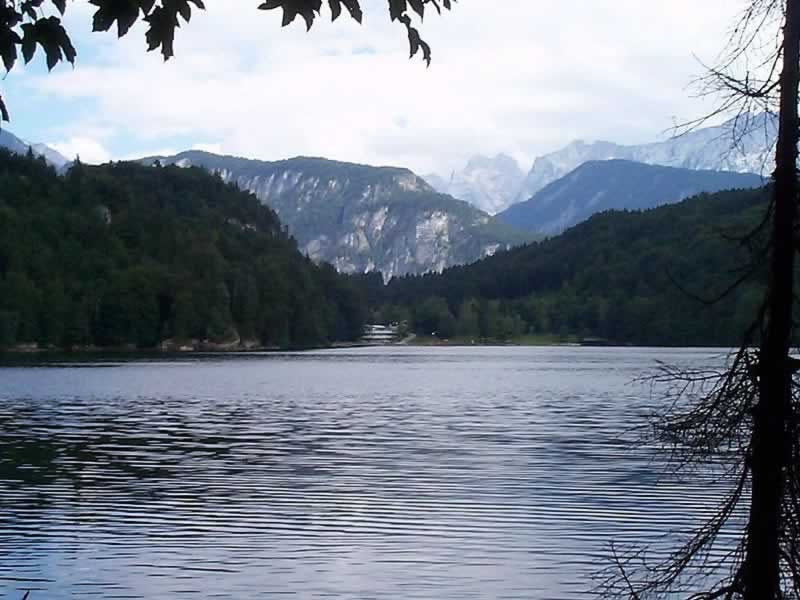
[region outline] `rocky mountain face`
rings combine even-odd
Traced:
[[[606,141],[587,143],[581,140],[575,141],[558,151],[536,158],[514,203],[527,200],[550,183],[569,173],[582,164],[591,161],[621,159],[648,164],[696,170],[707,170],[767,174],[771,171],[771,153],[777,134],[777,121],[771,116],[761,114],[751,119],[745,128],[740,121],[731,120],[719,126],[701,128],[664,141],[639,145],[622,145]]]
[[[549,236],[555,235],[597,213],[612,209],[645,209],[676,202],[702,192],[715,192],[727,189],[754,188],[764,185],[765,180],[759,175],[726,171],[695,170],[658,166],[618,159],[587,162],[538,191],[530,200],[516,204],[496,216],[498,220],[511,226]]]
[[[579,166],[589,161],[621,159],[648,164],[698,170],[709,170],[767,174],[772,171],[771,153],[777,134],[777,123],[774,117],[762,114],[739,120],[731,120],[719,126],[702,128],[663,141],[638,145],[623,145],[607,141],[586,142],[581,140],[573,141],[562,149],[536,158],[527,176],[522,174],[516,162],[502,154],[492,159],[479,156],[471,159],[464,170],[454,172],[449,178],[436,175],[425,175],[426,181],[439,191],[469,202],[491,214],[496,214],[517,203],[526,201],[550,183],[566,175]]]
[[[63,169],[68,165],[69,160],[55,150],[43,144],[33,143],[24,140],[14,135],[6,129],[0,129],[0,147],[5,148],[16,154],[26,154],[30,147],[37,156],[43,156],[47,162],[59,170]]]
[[[275,211],[306,254],[314,260],[330,262],[341,272],[356,273],[381,271],[386,279],[399,275],[442,270],[448,266],[475,261],[523,239],[517,234],[467,203],[437,192],[422,179],[407,169],[388,167],[374,167],[333,161],[320,158],[297,158],[273,162],[268,162],[190,151],[173,156],[142,159],[145,164],[177,165],[182,167],[199,166],[216,173],[224,180],[252,193]]]
[[[448,180],[436,175],[426,175],[424,179],[438,191],[468,202],[486,212],[493,215],[507,208],[518,195],[525,180],[525,174],[514,159],[504,154],[499,154],[494,157],[476,156],[470,159],[463,170],[453,172]]]

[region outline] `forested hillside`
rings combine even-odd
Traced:
[[[507,339],[524,334],[549,334],[566,338],[599,337],[614,343],[649,345],[726,345],[739,343],[742,332],[752,318],[762,294],[763,275],[758,268],[736,291],[714,304],[703,302],[721,295],[753,262],[752,249],[734,239],[758,224],[767,208],[764,189],[704,194],[675,204],[641,212],[611,211],[600,214],[554,238],[504,252],[469,266],[449,268],[442,273],[396,279],[383,289],[368,279],[363,282],[380,317],[386,320],[408,318],[419,333],[437,332],[440,337],[461,336],[469,338]]]
[[[0,348],[26,344],[62,347],[89,346],[117,347],[122,346],[153,347],[168,339],[178,345],[240,347],[264,346],[299,347],[357,338],[363,329],[362,303],[351,283],[329,266],[317,266],[301,255],[274,213],[252,196],[202,170],[120,163],[99,167],[75,166],[62,178],[41,159],[0,152]]]
[[[602,338],[613,343],[668,345],[736,344],[762,293],[761,274],[757,269],[735,293],[712,305],[699,301],[720,295],[752,263],[752,250],[733,239],[757,225],[765,210],[764,190],[735,191],[701,195],[680,203],[642,212],[614,211],[604,212],[552,239],[502,252],[471,265],[448,268],[443,273],[397,278],[384,287],[379,273],[347,278],[302,256],[274,213],[253,196],[198,168],[148,167],[127,163],[93,167],[78,165],[61,178],[43,159],[0,152],[0,348],[26,344],[61,347],[154,347],[169,339],[172,347],[303,347],[359,337],[368,305],[380,320],[408,320],[418,333],[473,339],[503,340],[525,335],[547,335],[563,339]]]

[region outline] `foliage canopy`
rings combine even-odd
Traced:
[[[350,282],[328,265],[316,265],[300,253],[274,213],[255,198],[201,169],[162,168],[123,163],[94,167],[77,164],[62,178],[41,159],[0,153],[0,348],[33,343],[51,347],[120,346],[154,347],[164,340],[197,340],[204,345],[243,342],[272,347],[305,347],[358,338],[363,332],[362,301]]]
[[[62,60],[74,64],[77,54],[69,35],[63,25],[62,19],[67,9],[67,0],[3,0],[0,4],[0,57],[7,72],[12,69],[21,55],[26,64],[32,60],[38,47],[44,52],[48,69],[52,69]],[[137,21],[144,21],[147,27],[145,37],[148,51],[159,50],[166,61],[173,56],[176,29],[191,20],[193,7],[201,10],[205,8],[203,0],[88,0],[96,8],[93,18],[93,31],[107,31],[115,27],[119,37],[126,35]],[[421,37],[412,20],[414,13],[422,21],[427,5],[431,6],[439,13],[444,9],[449,10],[455,0],[387,0],[390,19],[406,28],[412,58],[420,51],[428,66],[431,60],[431,48]],[[322,11],[323,0],[266,0],[256,7],[260,10],[283,9],[282,25],[286,26],[300,16],[309,30]],[[326,0],[334,21],[340,17],[345,9],[350,17],[360,23],[363,15],[360,0]],[[0,120],[10,120],[7,109],[0,95]]]
[[[410,319],[412,328],[425,336],[434,331],[445,337],[452,319],[456,320],[455,334],[461,338],[503,340],[527,335],[567,339],[600,338],[608,343],[665,346],[736,346],[757,309],[765,284],[763,262],[751,269],[751,249],[730,240],[763,220],[768,194],[766,189],[706,193],[682,202],[645,211],[606,211],[554,238],[502,252],[471,265],[455,266],[441,273],[392,279],[387,287],[381,286],[379,279],[364,277],[359,283],[381,322]],[[739,292],[711,303],[740,278]],[[754,239],[753,245],[760,247],[763,239]]]

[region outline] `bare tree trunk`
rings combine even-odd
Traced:
[[[783,64],[780,82],[780,115],[774,179],[774,215],[770,264],[769,296],[767,302],[767,322],[760,353],[759,401],[753,416],[752,459],[752,493],[746,553],[742,572],[745,600],[777,600],[782,598],[780,567],[780,544],[783,527],[782,510],[791,442],[789,426],[792,375],[789,362],[789,354],[791,338],[795,248],[793,234],[797,208],[798,107],[798,85],[800,81],[800,0],[787,0],[783,44]]]

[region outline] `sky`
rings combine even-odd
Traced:
[[[431,10],[419,30],[434,50],[430,69],[418,57],[410,61],[403,27],[389,22],[386,0],[362,0],[365,16],[361,26],[344,17],[331,24],[327,8],[309,33],[301,20],[281,29],[279,11],[256,11],[259,0],[205,0],[207,10],[195,12],[191,22],[177,31],[174,58],[165,63],[157,52],[146,52],[143,28],[136,28],[120,41],[114,33],[91,33],[92,7],[84,0],[70,2],[65,23],[79,54],[74,68],[65,63],[47,74],[41,54],[29,65],[16,67],[0,84],[13,118],[7,129],[26,140],[46,143],[71,158],[78,153],[85,162],[100,162],[196,149],[268,160],[304,155],[377,165],[406,166],[417,172],[444,174],[463,167],[471,155],[509,153],[527,170],[536,156],[556,150],[575,139],[642,143],[666,138],[675,123],[706,113],[714,99],[699,98],[693,82],[719,55],[744,0],[672,0],[666,3],[637,0],[458,0],[452,11],[439,17]]]

